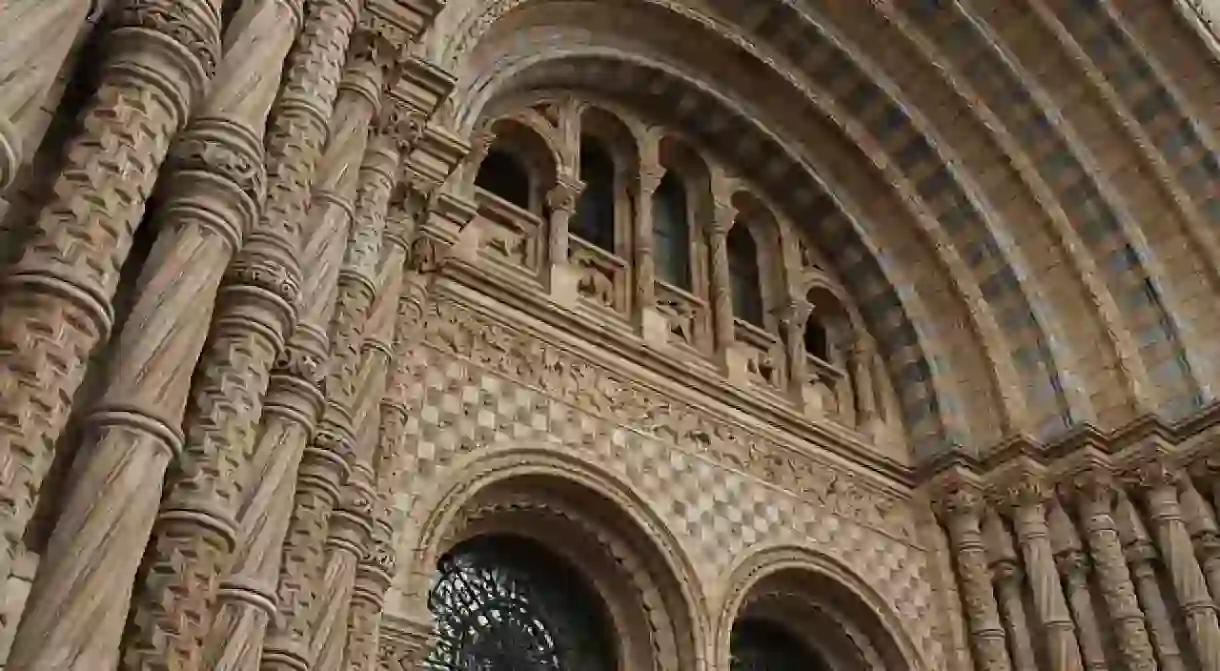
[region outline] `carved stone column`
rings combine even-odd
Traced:
[[[220,57],[220,0],[126,0],[112,11],[116,25],[109,34],[99,87],[78,119],[79,134],[67,145],[62,171],[50,192],[53,197],[39,214],[24,252],[0,284],[0,429],[0,560],[0,591],[6,583],[21,537],[33,512],[34,500],[51,461],[52,447],[62,431],[94,347],[108,335],[112,320],[111,301],[137,225],[170,143],[203,93]],[[49,654],[58,644],[45,637],[51,631],[81,633],[71,618],[76,615],[55,610],[72,586],[42,581],[14,647],[12,669]],[[123,623],[90,623],[89,632],[109,636]],[[172,428],[161,448],[169,456],[179,445]],[[64,556],[66,539],[62,536],[47,549],[56,556]],[[71,659],[70,645],[61,651]]]
[[[1066,477],[1062,489],[1065,496],[1076,504],[1089,549],[1111,620],[1117,630],[1116,635],[1118,647],[1126,667],[1131,671],[1155,671],[1157,666],[1130,572],[1126,562],[1112,510],[1116,489],[1110,473],[1099,465],[1091,465]]]
[[[875,437],[878,433],[876,423],[878,418],[876,398],[872,372],[876,346],[868,339],[861,338],[854,343],[849,353],[849,362],[851,381],[854,391],[856,410],[856,423],[858,428],[867,435]]]
[[[731,294],[731,281],[728,258],[727,236],[736,219],[737,209],[729,203],[719,201],[715,203],[713,220],[709,228],[711,263],[711,292],[714,317],[716,351],[725,354],[735,341],[735,330]]]
[[[360,348],[360,336],[374,290],[365,273],[340,273],[351,220],[359,164],[368,145],[369,123],[380,102],[385,74],[398,45],[391,36],[377,31],[386,27],[381,23],[361,27],[353,42],[331,126],[330,139],[321,165],[306,228],[302,267],[308,269],[303,287],[303,315],[294,337],[309,343],[309,349],[330,343],[331,360],[323,384],[327,405],[313,441],[302,453],[294,497],[292,518],[283,545],[278,592],[281,621],[265,642],[262,668],[291,670],[309,667],[310,614],[314,603],[314,590],[321,574],[328,519],[339,496],[339,487],[349,472],[347,458],[354,444],[350,407]],[[287,440],[297,442],[307,437],[294,425]],[[282,443],[278,449],[292,451],[302,449],[291,443]],[[263,433],[284,433],[268,426]],[[335,337],[327,337],[327,326]]]
[[[966,607],[966,617],[978,667],[984,671],[1008,671],[1011,667],[1002,626],[988,568],[984,543],[980,528],[980,515],[983,505],[980,488],[958,476],[952,474],[939,488],[936,495],[947,528],[952,550],[956,556],[961,591]]]
[[[637,308],[642,316],[644,309],[656,307],[656,273],[655,264],[653,206],[654,195],[665,173],[664,168],[657,164],[655,156],[650,162],[642,164],[637,183],[637,205],[635,213],[635,260],[634,265],[636,280]]]
[[[569,231],[569,222],[575,211],[578,198],[585,185],[577,179],[569,176],[560,176],[556,184],[546,195],[547,204],[550,209],[548,233],[548,287],[554,296],[562,301],[575,300],[575,281],[571,274],[568,261]]]
[[[1011,536],[999,515],[992,509],[986,514],[983,530],[993,576],[999,590],[1000,606],[1006,622],[1015,671],[1038,671],[1037,661],[1034,651],[1021,591],[1023,575]]]
[[[789,393],[803,407],[807,407],[815,401],[804,396],[809,374],[807,353],[805,349],[804,339],[806,326],[813,307],[810,303],[801,297],[790,301],[780,318],[780,326],[786,349],[785,353],[789,363],[788,380]]]
[[[1160,587],[1155,566],[1157,553],[1137,511],[1127,495],[1121,489],[1117,492],[1115,522],[1126,560],[1131,571],[1140,605],[1144,613],[1160,667],[1164,671],[1181,671],[1185,668],[1168,608]]]
[[[1200,563],[1215,603],[1220,595],[1220,534],[1212,510],[1188,478],[1183,478],[1180,494],[1185,523],[1195,546],[1197,557]]]
[[[1053,551],[1067,594],[1068,603],[1076,624],[1076,629],[1086,668],[1092,671],[1101,671],[1109,668],[1089,587],[1088,573],[1092,568],[1073,523],[1061,505],[1053,503],[1048,514],[1048,525],[1050,529]]]
[[[1192,542],[1184,522],[1178,496],[1180,473],[1165,461],[1165,457],[1158,454],[1146,459],[1134,469],[1135,481],[1143,489],[1150,519],[1159,550],[1171,577],[1201,668],[1205,670],[1220,669],[1220,627],[1204,575],[1195,556]]]
[[[1013,526],[1028,575],[1038,617],[1043,629],[1051,666],[1058,671],[1081,671],[1082,663],[1074,625],[1066,602],[1053,555],[1046,515],[1045,505],[1048,495],[1039,474],[1019,468],[1001,475],[995,481],[1003,483],[999,493],[1003,501],[1011,510]]]
[[[27,156],[23,156],[24,127],[32,111],[36,111],[53,83],[91,9],[90,0],[6,0],[0,4],[0,85],[0,192],[9,186]]]

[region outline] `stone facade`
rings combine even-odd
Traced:
[[[1220,4],[1201,0],[927,0],[904,2],[637,0],[0,0],[0,668],[16,670],[416,671],[437,648],[436,577],[444,559],[475,538],[524,537],[572,567],[604,606],[615,669],[729,670],[742,621],[776,623],[830,670],[1220,669],[1220,422],[1220,232]]]

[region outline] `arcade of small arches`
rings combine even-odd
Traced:
[[[475,222],[485,257],[533,280],[561,299],[568,291],[597,317],[633,330],[640,337],[720,367],[724,375],[764,394],[783,398],[811,418],[827,419],[860,431],[877,445],[894,440],[885,430],[897,402],[861,317],[829,265],[801,230],[769,204],[767,198],[691,141],[662,126],[654,126],[610,103],[599,104],[571,96],[544,99],[483,122],[466,174],[480,207]]]

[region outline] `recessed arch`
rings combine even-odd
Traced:
[[[409,610],[422,614],[433,568],[444,553],[464,539],[490,533],[508,533],[529,536],[574,564],[606,600],[616,630],[623,639],[626,669],[645,662],[703,669],[709,618],[701,596],[694,591],[700,580],[676,538],[630,484],[614,474],[573,454],[534,445],[506,445],[466,456],[453,464],[452,474],[434,496],[413,500],[412,511],[423,521],[413,545],[399,547],[399,574],[395,580]]]
[[[727,589],[716,613],[713,643],[713,663],[719,668],[728,668],[733,627],[739,618],[751,616],[751,598],[781,595],[784,607],[793,607],[816,620],[824,615],[840,628],[843,639],[827,642],[829,647],[846,645],[855,650],[841,650],[835,657],[859,653],[857,658],[869,661],[873,666],[856,667],[882,669],[889,671],[924,671],[927,667],[890,604],[863,579],[840,561],[805,547],[789,544],[778,544],[760,548],[743,558],[724,579]]]

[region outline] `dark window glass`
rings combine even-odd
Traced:
[[[484,189],[515,205],[528,210],[530,206],[531,185],[528,172],[518,159],[509,153],[493,148],[482,162],[475,180],[476,186]]]
[[[686,193],[680,177],[671,171],[664,175],[653,197],[653,224],[655,244],[655,264],[658,277],[664,281],[680,288],[689,290],[691,285],[690,258],[690,242]]]
[[[577,572],[533,541],[509,536],[486,536],[466,541],[442,558],[427,602],[435,620],[435,644],[423,666],[428,671],[611,671],[617,668],[612,632],[601,601]]]
[[[731,229],[727,237],[729,269],[731,286],[731,299],[734,316],[758,326],[763,326],[763,316],[758,255],[755,240],[748,227],[744,222],[739,221]]]
[[[581,238],[607,251],[614,252],[614,199],[615,193],[614,176],[615,172],[613,160],[598,142],[585,137],[581,143],[580,176],[585,186],[578,200],[576,210],[570,224],[570,231]]]
[[[785,629],[765,621],[746,619],[735,624],[731,636],[731,654],[730,671],[826,671],[827,667],[822,660]]]

